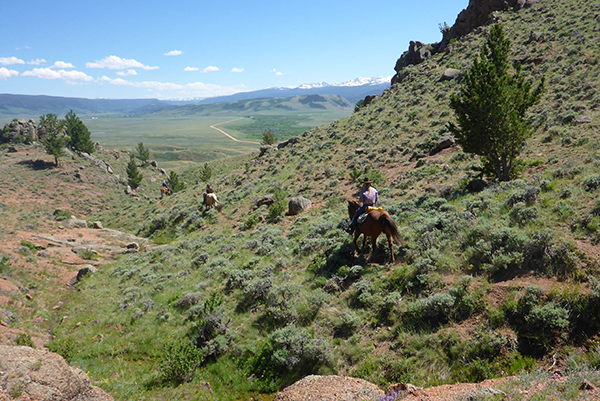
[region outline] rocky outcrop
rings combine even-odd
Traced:
[[[512,8],[516,10],[538,3],[541,0],[470,0],[468,7],[459,14],[454,25],[449,29],[444,31],[444,36],[442,42],[449,42],[450,39],[459,37],[465,35],[478,27],[485,25],[489,22],[494,20],[493,11],[503,11]]]
[[[2,131],[0,131],[0,142],[7,143],[21,142],[28,141],[33,141],[37,140],[37,132],[35,122],[32,120],[26,121],[22,119],[17,121],[16,119],[5,125]]]
[[[101,389],[91,385],[89,377],[81,369],[69,366],[60,355],[46,351],[20,346],[9,346],[0,344],[0,400],[34,400],[91,401],[110,401],[114,399]]]
[[[304,401],[309,400],[332,401],[353,401],[374,400],[382,397],[386,394],[374,384],[358,378],[338,376],[320,376],[312,375],[306,377],[290,386],[285,389],[276,395],[274,401]]]
[[[442,31],[443,37],[441,42],[433,44],[427,44],[417,41],[410,41],[408,50],[401,55],[396,64],[395,69],[396,73],[392,78],[391,85],[401,82],[408,75],[402,70],[410,65],[416,65],[421,63],[440,51],[446,50],[451,40],[465,35],[477,28],[497,20],[494,12],[511,9],[518,10],[522,8],[530,6],[542,0],[470,0],[468,7],[461,12],[458,16],[455,23],[452,27],[445,27]]]

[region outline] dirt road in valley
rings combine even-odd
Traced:
[[[236,142],[260,145],[262,143],[254,141],[239,140],[235,138],[223,130],[219,128],[216,126],[220,125],[243,119],[243,117],[223,122],[209,126],[209,127],[218,131],[230,139]]]

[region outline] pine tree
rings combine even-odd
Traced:
[[[200,180],[204,182],[207,182],[212,176],[212,170],[208,163],[205,163],[201,171],[200,172]]]
[[[144,146],[143,142],[139,142],[137,146],[137,157],[142,163],[141,167],[146,167],[148,164],[149,159],[150,155],[149,149]]]
[[[143,176],[139,171],[137,165],[135,161],[135,156],[130,154],[130,160],[127,165],[126,170],[128,178],[128,184],[134,189],[138,188],[142,180]]]
[[[76,115],[71,109],[66,115],[65,118],[66,133],[68,137],[67,146],[76,151],[91,153],[95,151],[94,144],[91,139],[91,133],[82,121]]]
[[[67,137],[63,134],[64,122],[60,121],[55,114],[50,113],[40,117],[39,125],[44,127],[45,133],[42,142],[47,153],[54,156],[54,162],[55,166],[59,166],[59,158],[65,155],[63,149],[66,145]]]
[[[512,178],[516,160],[528,139],[536,129],[532,120],[526,117],[526,111],[539,101],[544,89],[544,77],[533,91],[531,82],[526,82],[521,74],[520,65],[515,64],[513,73],[510,73],[509,53],[510,41],[505,37],[501,24],[492,27],[486,42],[482,48],[480,54],[464,77],[459,93],[451,96],[450,107],[454,110],[457,124],[451,123],[447,126],[465,152],[480,155],[484,166],[484,172],[494,176],[501,181],[506,181]]]
[[[271,129],[266,129],[262,134],[262,144],[265,145],[272,145],[276,143],[277,142],[274,134]]]
[[[185,189],[185,184],[179,180],[179,178],[178,174],[173,171],[171,171],[169,176],[167,179],[167,184],[172,192],[175,193]]]

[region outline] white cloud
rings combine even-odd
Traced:
[[[131,69],[127,71],[120,71],[116,73],[117,75],[122,76],[137,76],[138,74],[136,70]]]
[[[183,70],[186,72],[199,71],[199,68],[195,67],[187,67]]]
[[[279,76],[283,76],[284,74],[282,72],[278,71],[275,69],[274,69],[271,71],[275,73],[275,75]]]
[[[214,72],[219,71],[219,68],[214,66],[208,66],[202,70],[202,73]]]
[[[233,68],[231,71],[231,72],[236,73],[240,73],[244,72],[244,68]]]
[[[71,82],[89,82],[94,80],[91,76],[79,71],[53,70],[49,68],[34,68],[33,70],[22,73],[22,76],[28,76],[51,80],[56,79],[60,79]]]
[[[48,68],[55,69],[59,69],[76,68],[70,63],[69,63],[61,61],[58,61]]]
[[[37,60],[32,60],[27,63],[27,64],[32,65],[40,65],[46,63],[46,60],[44,59],[35,59]]]
[[[130,86],[138,88],[146,88],[160,90],[175,90],[180,89],[183,87],[178,84],[168,83],[164,83],[152,81],[148,81],[138,82],[128,81],[120,78],[112,79],[104,75],[100,80],[100,81],[109,83],[114,85],[123,86]]]
[[[113,70],[121,70],[135,68],[141,68],[145,70],[155,70],[160,68],[156,66],[153,67],[145,65],[133,59],[123,59],[119,57],[111,55],[102,60],[96,61],[92,63],[89,62],[85,64],[87,68],[107,68]]]
[[[178,56],[182,54],[183,52],[178,50],[175,50],[168,52],[163,55],[167,56]]]
[[[10,70],[6,68],[2,67],[1,69],[0,67],[0,79],[6,80],[8,78],[19,75],[19,73],[18,72],[14,70]]]
[[[0,60],[0,64],[3,65],[10,65],[21,64],[25,64],[25,62],[24,61],[13,56],[14,57],[1,57]]]

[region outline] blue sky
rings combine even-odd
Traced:
[[[468,6],[468,0],[375,1],[247,0],[184,1],[132,0],[77,1],[3,0],[0,4],[0,12],[4,21],[0,43],[0,93],[96,98],[157,98],[162,99],[218,96],[270,87],[291,87],[318,82],[339,83],[362,77],[391,77],[396,60],[407,49],[410,39],[430,43],[441,41],[439,23],[453,25],[459,12]]]

